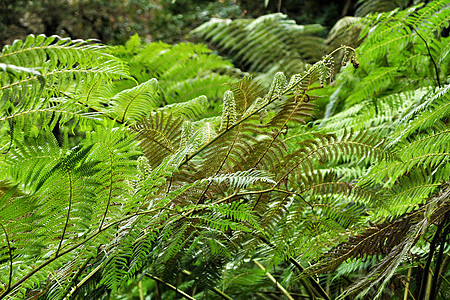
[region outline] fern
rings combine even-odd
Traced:
[[[324,30],[320,25],[297,25],[292,20],[288,20],[284,14],[277,14],[265,15],[253,20],[249,19],[227,20],[214,19],[206,23],[195,29],[192,33],[203,37],[231,55],[235,61],[239,61],[248,66],[250,71],[257,72],[271,72],[268,74],[272,75],[277,71],[282,71],[290,76],[306,69],[305,63],[310,63],[319,60],[324,53],[324,48],[318,34]]]
[[[151,110],[157,106],[159,96],[158,93],[158,83],[154,78],[133,88],[122,91],[114,96],[111,100],[110,115],[123,123],[127,120],[129,123],[139,121],[149,114]]]
[[[238,70],[233,68],[231,64],[222,58],[212,53],[208,48],[201,44],[181,43],[174,46],[160,42],[154,42],[147,45],[143,44],[139,37],[135,34],[125,46],[118,46],[112,52],[125,61],[129,63],[130,67],[130,74],[140,83],[146,82],[154,78],[158,80],[160,88],[161,100],[166,104],[171,104],[183,102],[205,95],[210,101],[221,98],[226,89],[223,84],[231,82],[234,73],[239,73]],[[133,81],[127,81],[116,84],[119,91],[133,86]]]
[[[279,13],[254,20],[231,21],[228,28],[219,20],[196,29],[214,32],[210,37],[256,71],[279,71],[264,43],[271,42],[283,57],[279,63],[289,71],[266,76],[273,84],[260,83],[248,76],[234,82],[235,68],[202,45],[184,43],[174,46],[161,43],[142,44],[136,36],[125,46],[112,49],[85,42],[33,36],[2,51],[2,112],[0,172],[6,176],[0,183],[0,262],[1,298],[91,298],[110,297],[130,282],[149,277],[174,297],[182,295],[207,296],[209,290],[221,296],[251,295],[248,280],[256,280],[261,285],[274,282],[266,292],[293,293],[328,299],[339,295],[326,292],[322,272],[334,270],[345,261],[378,254],[380,263],[364,278],[341,296],[375,288],[382,291],[413,246],[434,234],[440,240],[448,212],[448,190],[443,182],[448,181],[448,133],[446,51],[439,34],[445,20],[442,2],[365,20],[378,25],[359,48],[360,65],[353,47],[342,46],[311,65],[319,48],[307,47],[316,53],[301,52],[289,37],[318,28],[298,26]],[[346,68],[337,80],[339,98],[349,93],[349,87],[365,87],[345,99],[355,107],[325,120],[318,129],[312,121],[320,98],[317,91],[336,76],[336,57],[340,51],[357,71]],[[423,72],[412,78],[406,89],[399,85],[411,77],[410,66]],[[241,37],[251,30],[263,47]],[[419,61],[439,61],[438,73],[431,63],[425,69]],[[300,55],[305,59],[295,69],[290,58]],[[423,44],[420,33],[436,34]],[[393,36],[383,36],[393,24]],[[32,112],[43,111],[33,120]],[[348,124],[338,122],[341,115]],[[314,46],[321,41],[312,37]],[[419,83],[420,76],[430,78]]]

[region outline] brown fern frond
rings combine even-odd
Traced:
[[[149,115],[148,119],[145,119],[140,123],[132,127],[133,131],[138,132],[136,137],[139,141],[139,144],[142,150],[149,161],[150,166],[153,168],[159,165],[167,156],[175,153],[180,148],[181,135],[181,131],[183,120],[181,117],[173,118],[171,114],[166,117],[163,112]]]
[[[440,194],[434,197],[418,209],[405,215],[398,219],[369,227],[360,233],[349,237],[348,241],[340,244],[324,255],[323,261],[311,267],[308,271],[309,274],[314,273],[319,274],[325,272],[334,271],[340,264],[349,259],[361,258],[374,255],[381,255],[386,256],[375,269],[374,273],[381,271],[393,263],[400,253],[404,252],[404,247],[410,247],[417,242],[430,225],[442,222],[445,214],[450,211],[450,189],[448,186],[442,190]],[[382,272],[378,275],[383,275]]]
[[[315,105],[311,103],[307,103],[309,100],[306,93],[302,101],[295,102],[293,98],[287,99],[279,108],[276,114],[268,123],[263,126],[268,127],[281,127],[285,126],[289,122],[294,122],[302,124],[305,124],[308,119],[312,118]]]
[[[264,87],[259,83],[255,81],[250,77],[245,77],[235,83],[229,84],[231,90],[234,94],[236,105],[236,110],[238,114],[238,117],[242,116],[253,103],[257,99],[263,97],[264,91]]]
[[[272,131],[274,132],[269,132],[264,135],[260,136],[256,142],[248,152],[244,154],[245,159],[242,163],[241,167],[245,169],[254,168],[257,164],[259,168],[265,170],[274,170],[279,161],[279,158],[286,154],[287,148],[286,144],[279,136],[277,131]]]

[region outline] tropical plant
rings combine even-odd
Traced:
[[[383,200],[370,203],[376,207],[371,213],[370,219],[375,225],[330,252],[321,266],[332,270],[347,259],[375,255],[384,255],[378,265],[362,280],[357,282],[348,292],[365,288],[363,295],[376,286],[379,295],[406,258],[413,260],[409,267],[408,284],[404,294],[413,292],[415,299],[436,299],[442,277],[446,277],[446,264],[442,265],[446,246],[449,223],[448,181],[450,177],[448,148],[450,139],[448,117],[450,113],[449,100],[449,37],[442,34],[444,28],[448,26],[450,18],[447,1],[434,1],[425,6],[421,5],[397,13],[389,12],[364,19],[366,23],[365,40],[357,50],[361,68],[356,71],[347,68],[337,80],[336,90],[330,99],[327,118],[320,121],[322,129],[334,131],[344,127],[384,133],[394,158],[377,161],[361,179],[360,185],[381,186],[390,188]],[[411,254],[420,252],[421,258]],[[415,275],[417,279],[415,284],[411,279]],[[434,272],[429,271],[434,262]],[[377,28],[369,33],[368,28]],[[445,293],[440,296],[446,299]]]
[[[148,274],[154,278],[170,279],[181,270],[188,271],[201,287],[213,285],[233,253],[237,253],[239,241],[260,237],[263,241],[287,203],[296,197],[297,192],[288,189],[287,176],[304,180],[306,190],[315,183],[308,178],[312,176],[332,187],[333,176],[314,175],[314,162],[330,155],[339,158],[338,151],[379,156],[374,139],[364,134],[349,134],[339,138],[332,135],[323,135],[314,140],[300,141],[303,147],[289,154],[280,136],[289,124],[303,121],[311,115],[313,96],[308,94],[315,80],[325,81],[330,75],[329,62],[333,56],[327,56],[304,73],[292,77],[288,83],[281,73],[277,75],[271,88],[265,97],[261,86],[247,78],[231,85],[224,97],[222,116],[191,122],[185,114],[175,115],[171,109],[158,108],[159,88],[156,79],[150,79],[108,97],[108,86],[114,91],[118,80],[128,80],[129,76],[124,62],[108,53],[104,47],[87,42],[30,35],[24,42],[18,41],[2,50],[2,173],[6,174],[2,184],[2,297],[33,297],[45,294],[53,299],[73,295],[95,298],[115,291],[129,279]],[[321,188],[314,193],[327,195],[342,192],[341,188]],[[276,104],[279,108],[266,118],[260,113]],[[56,140],[51,131],[57,129],[64,133],[60,142]],[[192,106],[203,105],[195,99],[187,102]],[[276,155],[283,155],[284,164],[277,163]],[[287,258],[284,254],[276,259]],[[71,134],[76,129],[77,137]]]
[[[306,25],[299,25],[280,12],[259,17],[255,19],[213,19],[194,29],[191,33],[209,41],[233,59],[234,64],[243,67],[251,72],[257,72],[262,73],[258,79],[269,83],[276,72],[283,71],[287,76],[291,76],[307,69],[307,64],[317,62],[325,53],[325,48],[320,34],[324,34],[324,27],[318,24]]]
[[[157,79],[159,83],[159,91],[161,98],[160,105],[171,109],[175,108],[179,111],[187,113],[189,109],[183,109],[176,103],[182,103],[195,98],[204,103],[196,108],[208,109],[216,113],[220,111],[219,103],[227,89],[226,84],[234,82],[242,72],[225,59],[215,54],[203,44],[182,43],[175,45],[171,45],[161,42],[156,42],[148,44],[144,44],[139,36],[135,35],[123,46],[115,46],[111,52],[129,65],[129,73],[132,78],[115,83],[114,90],[119,91],[134,86],[136,82],[142,83],[152,79]]]
[[[196,77],[218,78],[233,68],[200,45],[184,44],[175,46],[159,43],[144,45],[135,37],[124,47],[111,49],[90,41],[62,39],[56,37],[32,36],[4,48],[0,56],[1,91],[0,124],[0,174],[5,174],[0,183],[0,299],[40,298],[61,299],[88,299],[121,298],[120,293],[148,293],[157,298],[216,299],[341,298],[358,293],[360,297],[408,297],[409,293],[417,299],[444,299],[448,293],[448,235],[450,228],[448,98],[449,68],[448,39],[441,31],[448,25],[449,11],[446,1],[434,1],[425,6],[363,18],[365,39],[357,51],[344,45],[288,78],[278,71],[268,88],[249,77],[231,82],[223,95],[222,110],[206,110],[207,98],[184,92],[184,81],[196,85]],[[315,104],[324,93],[319,91],[335,74],[335,57],[342,55],[346,66],[336,80],[325,120],[314,120]],[[213,70],[199,67],[201,59]],[[402,295],[395,287],[403,284]]]

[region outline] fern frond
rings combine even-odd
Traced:
[[[182,115],[187,119],[192,121],[196,120],[200,117],[204,116],[207,112],[208,105],[208,100],[206,96],[203,95],[196,98],[189,100],[185,102],[177,103],[170,104],[158,109],[159,111],[163,111],[166,113],[174,115],[172,116],[177,116]]]
[[[366,276],[360,281],[348,288],[340,297],[340,299],[352,293],[359,292],[359,296],[363,296],[372,288],[377,287],[377,291],[376,298],[380,297],[385,286],[391,278],[395,271],[411,249],[431,226],[432,223],[440,223],[445,220],[445,216],[450,210],[450,206],[448,201],[449,197],[449,192],[448,187],[443,189],[441,193],[432,198],[423,208],[416,212],[420,214],[409,214],[410,217],[417,215],[417,219],[406,226],[408,228],[401,240],[395,247],[390,250],[384,259]],[[427,212],[425,217],[422,215],[424,211]]]
[[[138,39],[137,44],[131,49],[122,46],[114,49],[114,53],[127,62],[129,62],[130,68],[130,73],[140,84],[154,78],[158,79],[162,99],[169,104],[183,102],[204,95],[210,100],[221,98],[226,88],[224,84],[234,80],[230,73],[237,72],[229,62],[214,54],[203,44],[181,43],[174,46],[160,42],[155,42],[145,45]],[[130,87],[131,82],[119,83],[117,85],[120,90]]]
[[[404,114],[406,115],[400,120],[400,125],[404,125],[394,133],[393,138],[394,139],[393,143],[403,140],[407,137],[411,136],[414,132],[432,129],[439,126],[440,120],[444,119],[450,115],[450,85],[446,85],[446,86],[434,92],[429,93],[421,104],[415,106]],[[414,117],[413,123],[409,120]]]
[[[390,1],[384,0],[358,0],[357,4],[357,8],[355,12],[355,16],[362,17],[367,16],[368,14],[380,12],[387,12],[391,11],[395,9],[404,9],[409,5],[409,1],[403,0]]]
[[[323,55],[324,49],[322,45],[322,40],[315,36],[323,30],[319,25],[297,25],[293,21],[286,19],[286,16],[278,13],[262,16],[253,20],[223,20],[215,19],[203,24],[192,32],[205,38],[210,40],[220,48],[230,53],[234,60],[242,62],[249,65],[251,71],[258,72],[264,72],[270,69],[274,66],[278,66],[278,71],[282,71],[289,75],[297,73],[305,68],[304,62],[308,62],[317,61]],[[286,69],[288,65],[290,69]]]
[[[153,168],[159,165],[163,160],[167,156],[175,153],[178,149],[180,147],[182,119],[179,117],[175,119],[169,114],[167,118],[162,112],[158,112],[154,115],[150,114],[148,119],[145,119],[140,123],[133,127],[133,130],[138,133],[136,138],[141,142],[139,144],[149,161],[150,166]]]
[[[249,108],[255,103],[256,99],[263,97],[264,88],[262,85],[255,81],[250,77],[245,77],[236,83],[230,84],[229,86],[234,95],[236,103],[236,108],[238,113],[242,115],[246,113]]]
[[[211,100],[221,98],[226,89],[225,85],[234,80],[233,78],[225,75],[213,74],[202,76],[197,76],[193,78],[188,78],[188,79],[170,82],[159,82],[165,85],[166,94],[165,95],[168,104],[187,101],[186,100],[204,96]]]
[[[8,66],[0,78],[1,83],[0,94],[2,101],[0,108],[1,125],[8,124],[12,140],[19,137],[14,132],[24,132],[36,131],[48,125],[52,130],[58,122],[63,125],[70,120],[74,121],[75,125],[81,122],[85,124],[93,121],[95,114],[87,112],[87,108],[78,102],[78,95],[85,94],[87,90],[92,89],[99,80],[106,84],[112,80],[127,77],[127,70],[119,60],[108,53],[105,47],[97,44],[93,44],[87,41],[63,39],[56,36],[50,37],[30,35],[24,42],[16,41],[10,46],[4,48],[0,56],[0,63]],[[33,114],[37,114],[39,118],[29,118]],[[16,71],[9,73],[13,65]]]
[[[246,171],[240,171],[233,173],[223,174],[215,177],[211,177],[203,180],[210,182],[214,181],[220,184],[226,180],[229,184],[230,188],[233,190],[238,190],[243,188],[247,188],[248,186],[252,185],[256,182],[260,182],[271,183],[275,184],[275,181],[272,180],[270,175],[260,170],[248,170]]]
[[[366,184],[370,182],[374,182],[378,184],[384,183],[390,185],[402,176],[417,169],[425,170],[428,173],[434,173],[439,174],[438,170],[443,169],[448,162],[449,156],[448,150],[449,144],[449,137],[448,128],[444,128],[433,133],[423,135],[410,142],[405,142],[403,147],[399,148],[395,154],[399,159],[395,161],[381,161],[373,167],[363,179],[360,184]],[[436,182],[448,180],[444,177],[436,178]]]
[[[298,150],[283,157],[283,163],[286,167],[279,180],[284,180],[290,174],[294,172],[300,176],[303,174],[310,174],[314,169],[316,162],[323,164],[328,161],[339,161],[340,159],[347,160],[346,155],[354,157],[356,155],[362,158],[367,159],[379,159],[387,156],[383,149],[383,143],[379,142],[375,135],[370,135],[365,132],[360,132],[355,135],[352,131],[343,134],[339,139],[336,135],[324,135],[320,136],[315,140],[307,140],[300,143]]]
[[[368,130],[372,132],[377,132],[381,134],[389,134],[398,128],[397,122],[399,122],[399,115],[419,101],[430,91],[426,88],[422,88],[416,90],[403,92],[398,94],[392,94],[383,97],[379,97],[375,100],[373,99],[363,100],[328,118],[320,120],[320,127],[326,130],[335,131],[343,131],[343,128],[350,127],[356,130]]]
[[[145,117],[150,114],[150,111],[154,108],[158,106],[159,98],[158,92],[159,88],[158,83],[156,79],[152,79],[140,84],[133,88],[122,91],[111,98],[110,103],[111,103],[110,112],[111,116],[117,119],[122,123],[127,121],[132,123],[141,121]]]
[[[347,16],[338,20],[336,23],[331,29],[325,42],[328,46],[328,50],[332,51],[337,48],[341,45],[345,45],[357,48],[361,42],[358,39],[361,29],[361,18],[357,17],[351,17]]]
[[[424,225],[423,213],[426,208],[423,207],[394,220],[370,227],[361,233],[351,236],[349,240],[333,248],[333,250],[325,254],[324,261],[312,267],[310,271],[317,273],[325,272],[336,269],[341,263],[350,259],[359,258],[363,258],[367,256],[380,255],[386,255],[393,251],[398,251],[398,244],[402,244],[402,240],[408,240],[411,236],[411,230],[414,231],[413,237],[417,232],[414,228],[419,224]],[[435,211],[434,217],[438,219],[443,216],[442,212],[446,212],[449,208],[448,203],[441,202],[442,207]],[[414,243],[418,241],[419,236],[415,236]]]

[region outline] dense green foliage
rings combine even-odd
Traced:
[[[144,298],[143,293],[157,299],[343,299],[349,297],[396,299],[448,299],[450,291],[449,278],[450,178],[450,39],[443,31],[449,26],[450,12],[448,1],[440,0],[423,5],[342,21],[325,41],[314,35],[318,26],[299,26],[280,13],[254,19],[208,22],[193,31],[232,57],[234,64],[246,66],[260,81],[253,79],[201,44],[145,43],[136,35],[123,46],[107,47],[94,41],[32,35],[4,47],[0,55],[0,175],[0,272],[0,299],[103,299]],[[324,56],[325,48],[361,32],[360,47],[341,46]]]

